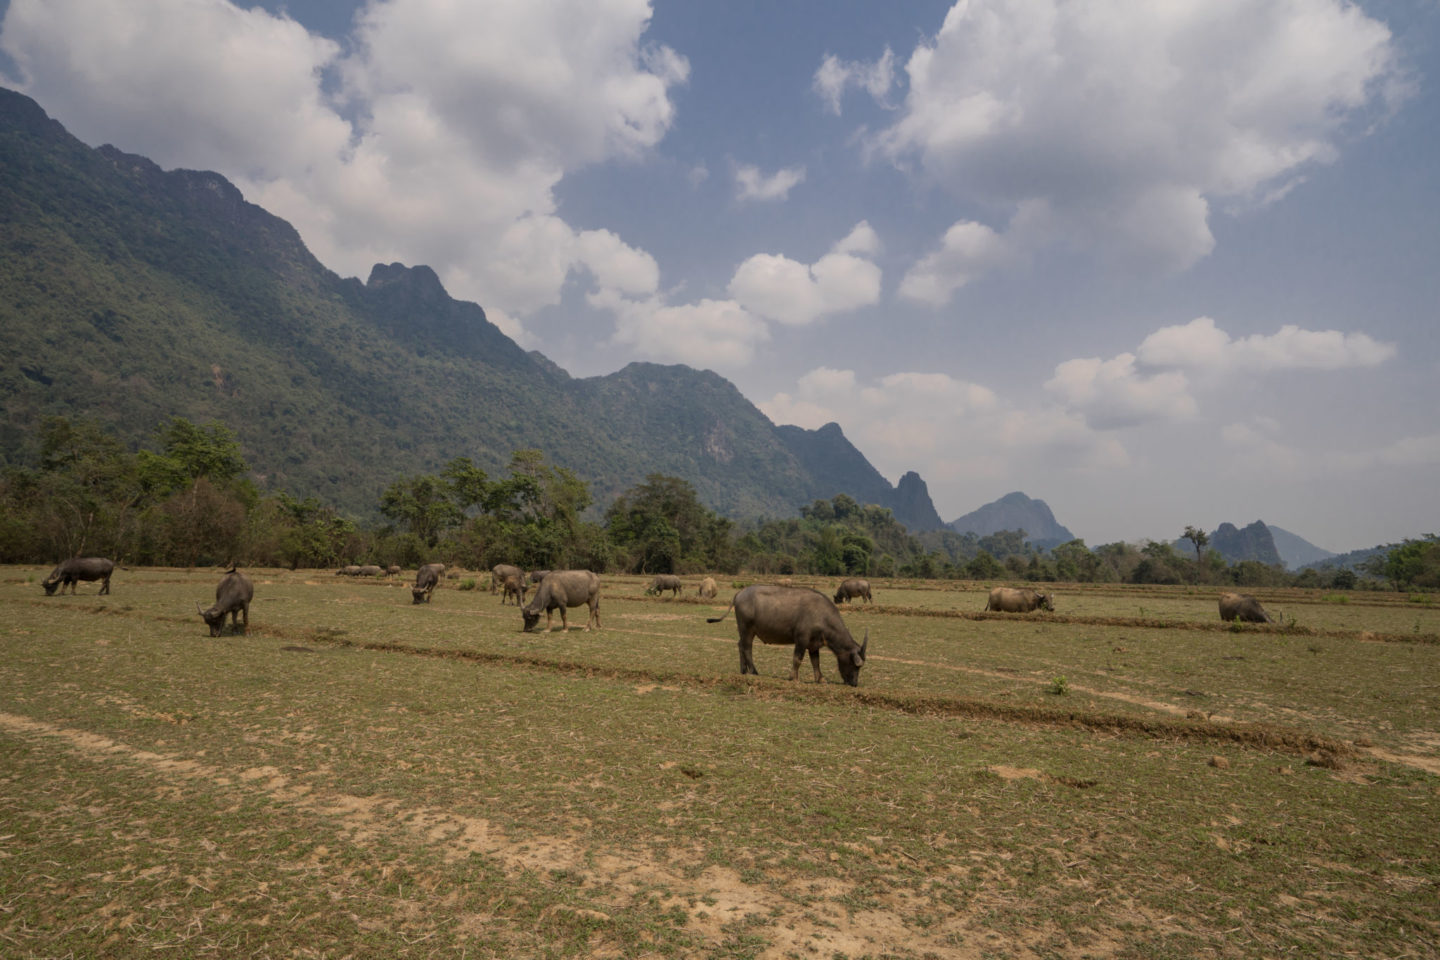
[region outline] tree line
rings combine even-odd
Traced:
[[[92,421],[53,417],[43,422],[37,463],[0,472],[0,561],[42,563],[84,554],[104,555],[130,564],[188,566],[227,564],[325,568],[358,561],[412,567],[434,560],[481,571],[503,561],[529,569],[587,568],[598,572],[858,576],[947,579],[1199,584],[1221,587],[1440,588],[1440,539],[1433,535],[1396,545],[1358,573],[1348,570],[1287,572],[1283,567],[1251,561],[1232,563],[1210,549],[1204,532],[1188,526],[1180,538],[1194,546],[1194,558],[1165,542],[1111,543],[1091,548],[1078,539],[1042,550],[1027,542],[1023,529],[981,536],[942,530],[911,534],[887,508],[861,504],[844,493],[803,506],[795,517],[737,523],[703,506],[688,481],[654,473],[598,511],[584,482],[534,449],[514,451],[504,475],[492,477],[467,457],[454,458],[437,473],[408,476],[385,487],[376,506],[382,522],[358,523],[314,498],[262,493],[252,481],[234,434],[216,420],[200,425],[176,417],[156,432],[153,448],[130,452]]]

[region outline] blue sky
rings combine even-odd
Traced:
[[[509,335],[583,377],[644,360],[715,369],[777,422],[816,427],[832,419],[890,480],[917,469],[946,520],[1017,488],[1046,501],[1087,542],[1175,537],[1184,526],[1265,520],[1338,551],[1440,530],[1439,179],[1436,174],[1440,3],[1277,0],[866,2],[647,2],[643,0],[389,0],[237,4],[212,0],[0,0],[0,73],[88,144],[111,143],[169,166],[220,170],[254,201],[295,224],[316,256],[341,274],[365,277],[375,261],[431,264],[455,296],[478,301]]]

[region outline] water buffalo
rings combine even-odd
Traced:
[[[446,567],[443,563],[432,563],[421,566],[417,571],[416,579],[412,589],[412,603],[417,604],[430,601],[431,595],[438,584],[441,575]]]
[[[1227,621],[1238,621],[1258,623],[1270,623],[1274,622],[1259,602],[1252,596],[1228,592],[1221,595],[1218,602],[1220,619]]]
[[[1053,594],[1041,594],[1033,590],[1021,588],[997,587],[990,590],[985,610],[1011,613],[1035,611],[1038,607],[1048,611],[1053,611]]]
[[[867,603],[872,601],[870,582],[865,579],[851,578],[843,581],[837,590],[833,599],[836,604],[861,596]]]
[[[386,574],[389,576],[398,576],[402,571],[401,566],[393,564],[386,567]]]
[[[662,574],[656,576],[645,591],[645,595],[659,595],[667,590],[672,592],[672,597],[678,597],[682,591],[683,585],[679,577],[671,574]]]
[[[697,589],[697,594],[702,597],[708,599],[714,599],[718,592],[717,584],[714,579],[710,577],[706,577]]]
[[[492,581],[491,594],[496,593],[503,584],[506,578],[512,576],[523,579],[524,574],[518,567],[507,564],[497,564],[492,569]]]
[[[110,578],[114,568],[113,560],[97,557],[69,558],[60,563],[42,583],[46,596],[53,595],[58,586],[62,595],[67,585],[73,595],[77,593],[78,581],[102,581],[98,594],[110,594]]]
[[[502,606],[506,603],[510,597],[514,597],[516,606],[521,606],[524,602],[527,589],[523,579],[517,576],[510,576],[505,578],[502,587]]]
[[[836,656],[842,678],[846,684],[857,687],[860,668],[864,666],[868,645],[868,628],[861,644],[856,644],[837,607],[829,598],[814,590],[756,583],[736,593],[725,614],[706,620],[710,623],[720,622],[733,608],[738,626],[741,674],[758,674],[752,654],[753,640],[758,637],[763,643],[776,645],[793,644],[794,651],[790,679],[796,680],[801,662],[808,651],[816,683],[823,682],[818,658],[821,647],[828,646]]]
[[[537,570],[529,572],[529,580],[532,585],[538,585],[552,571],[546,570]]]
[[[545,612],[548,632],[552,629],[552,610],[559,608],[562,620],[562,631],[568,632],[566,608],[588,605],[589,613],[585,629],[589,631],[592,621],[596,629],[600,628],[599,604],[600,594],[600,581],[596,574],[587,570],[553,571],[543,579],[531,600],[522,608],[523,630],[530,633],[537,625],[541,612]]]
[[[232,632],[238,630],[243,634],[248,633],[248,610],[254,591],[251,581],[232,567],[217,585],[214,605],[207,610],[203,610],[196,604],[197,611],[209,627],[211,637],[221,637],[226,615],[230,615]],[[240,618],[243,613],[244,625],[240,627]]]
[[[364,577],[374,577],[383,576],[385,572],[383,568],[374,564],[368,564],[360,567],[354,575]]]
[[[335,575],[352,577],[360,575],[361,568],[359,565],[349,564],[340,568],[335,571]]]

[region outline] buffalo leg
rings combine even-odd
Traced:
[[[805,655],[805,649],[803,645],[797,644],[794,649],[791,673],[789,678],[792,682],[798,680],[798,672]]]
[[[110,577],[106,575],[103,580],[99,594],[110,594]]]
[[[749,674],[759,675],[753,659],[753,636],[749,636],[742,632],[739,641],[739,648],[741,671],[742,675]]]
[[[813,670],[815,683],[819,684],[823,682],[820,666],[820,661],[819,650],[816,648],[812,648],[808,651],[811,664]]]

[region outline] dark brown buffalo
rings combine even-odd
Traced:
[[[62,595],[67,585],[73,595],[77,593],[78,581],[102,581],[98,594],[110,594],[110,578],[114,568],[114,562],[105,558],[93,557],[69,558],[60,563],[42,583],[46,595],[53,595],[58,587]]]
[[[522,578],[517,576],[508,576],[502,585],[502,606],[513,596],[516,606],[523,605],[527,588]]]
[[[738,628],[741,674],[758,674],[751,649],[755,638],[772,645],[792,644],[794,649],[790,679],[796,680],[801,662],[808,652],[816,683],[822,682],[818,653],[822,647],[829,647],[836,656],[842,678],[846,684],[857,687],[860,668],[864,666],[868,645],[868,629],[862,643],[856,644],[837,607],[829,598],[815,590],[764,584],[747,586],[736,594],[725,614],[706,620],[710,623],[719,622],[734,609]]]
[[[833,599],[836,604],[858,597],[863,598],[867,603],[872,602],[871,589],[869,581],[861,578],[851,578],[843,581],[838,588]]]
[[[994,587],[989,593],[986,611],[994,611],[1011,613],[1028,612],[1041,608],[1047,611],[1053,611],[1053,594],[1042,594],[1030,589],[1022,588]]]
[[[1252,596],[1228,592],[1221,595],[1218,602],[1220,618],[1225,621],[1238,621],[1258,623],[1274,623],[1272,619],[1259,602]]]
[[[218,637],[222,634],[226,615],[230,615],[232,632],[248,633],[248,609],[253,597],[254,590],[251,581],[236,569],[231,568],[217,585],[214,605],[207,610],[203,610],[196,604],[197,610],[209,628],[211,637]],[[243,613],[244,625],[240,627],[240,618]]]
[[[412,603],[417,604],[430,601],[431,595],[438,584],[441,575],[446,567],[443,563],[433,563],[421,566],[417,571],[416,579],[412,589]]]
[[[530,632],[537,626],[541,612],[545,613],[548,633],[552,628],[552,611],[559,608],[562,620],[562,631],[568,632],[567,608],[588,605],[589,611],[585,630],[590,630],[592,621],[596,629],[600,628],[599,604],[600,596],[600,581],[596,574],[587,570],[552,571],[541,582],[535,594],[525,606],[521,608],[524,632]]]
[[[499,591],[507,577],[513,576],[519,578],[523,578],[524,574],[518,567],[507,564],[497,564],[492,569],[492,582],[491,593],[493,594]]]
[[[659,595],[666,591],[672,591],[672,598],[679,596],[683,588],[683,583],[679,577],[671,574],[662,574],[656,576],[644,593],[648,595]]]

